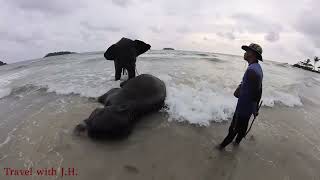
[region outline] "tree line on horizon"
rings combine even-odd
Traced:
[[[318,71],[318,72],[320,71],[316,70],[320,68],[320,66],[318,67],[316,67],[316,65],[319,61],[320,60],[318,56],[315,56],[313,59],[313,65],[311,64],[311,60],[309,58],[305,60],[301,61],[297,62],[299,63],[294,64],[295,67],[303,68],[304,69],[314,71]]]

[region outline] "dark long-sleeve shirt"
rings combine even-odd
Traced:
[[[239,115],[245,117],[249,117],[255,112],[262,95],[262,86],[263,72],[261,67],[259,63],[253,63],[248,66],[248,67],[243,77],[240,89],[240,93],[237,104],[236,111]]]

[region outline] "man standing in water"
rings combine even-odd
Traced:
[[[253,114],[255,118],[258,114],[258,108],[262,93],[262,88],[263,72],[258,60],[263,61],[262,56],[262,48],[257,44],[252,43],[248,46],[244,45],[241,49],[245,50],[244,56],[244,60],[248,61],[248,67],[244,75],[241,83],[238,87],[234,93],[234,96],[238,98],[236,109],[230,126],[228,134],[221,144],[218,145],[218,149],[222,150],[236,138],[234,145],[239,145],[239,144],[246,134],[247,129],[250,117]]]

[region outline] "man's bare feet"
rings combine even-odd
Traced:
[[[239,147],[239,143],[238,142],[234,142],[232,143],[234,147]]]
[[[223,151],[224,149],[224,147],[219,144],[220,145],[216,145],[215,148],[220,151]]]

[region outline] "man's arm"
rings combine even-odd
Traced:
[[[256,109],[258,109],[259,104],[262,94],[262,89],[260,81],[259,83],[259,78],[257,74],[256,74],[254,70],[248,70],[249,85],[250,91],[252,94],[252,101],[256,102]]]
[[[240,96],[240,93],[241,83],[240,83],[234,92],[234,96],[237,98],[241,97]]]

